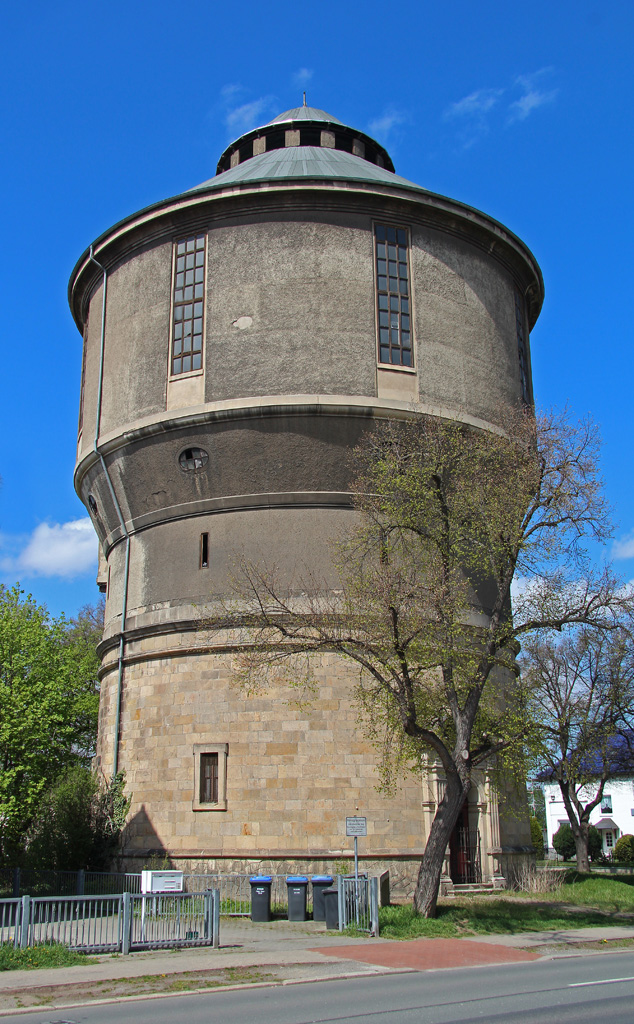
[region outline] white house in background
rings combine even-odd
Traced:
[[[634,834],[634,772],[628,776],[622,776],[607,782],[601,803],[592,811],[589,822],[601,832],[604,854],[610,855],[619,837],[624,834]],[[547,843],[550,851],[553,847],[553,837],[561,825],[569,823],[559,785],[552,781],[542,781],[544,791],[547,831]],[[581,792],[581,798],[584,803],[593,798],[597,791],[598,785],[589,784]]]

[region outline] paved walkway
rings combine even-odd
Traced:
[[[453,939],[419,939],[406,941],[347,938],[338,933],[326,932],[323,924],[311,921],[299,924],[278,921],[267,924],[254,924],[249,921],[221,921],[221,949],[199,948],[182,950],[137,952],[125,957],[117,954],[98,956],[97,963],[67,968],[0,972],[0,1014],[12,1012],[22,994],[30,995],[30,1002],[38,990],[48,990],[54,1002],[47,1004],[55,1008],[71,1005],[78,986],[122,979],[158,978],[193,972],[198,975],[230,968],[256,968],[279,983],[329,979],[395,971],[418,971],[530,961],[545,956],[570,955],[579,949],[579,943],[605,943],[608,950],[612,939],[634,939],[634,927],[616,927],[571,929]]]

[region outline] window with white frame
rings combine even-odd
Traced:
[[[601,813],[612,813],[612,800],[611,795],[607,794],[603,794],[601,801]]]

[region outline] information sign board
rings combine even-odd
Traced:
[[[350,816],[346,818],[346,837],[363,837],[367,836],[367,821],[366,817]]]

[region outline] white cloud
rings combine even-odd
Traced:
[[[0,568],[5,572],[18,573],[25,577],[34,576],[57,577],[69,579],[96,570],[98,555],[98,543],[91,520],[87,517],[60,524],[41,523],[28,538],[11,538],[6,535],[2,537],[2,547],[18,548],[17,554],[0,559]]]
[[[533,111],[553,101],[560,90],[545,88],[545,82],[554,72],[554,68],[546,67],[529,74],[517,76],[509,85],[497,88],[486,87],[475,90],[449,106],[444,112],[444,120],[454,120],[458,126],[458,139],[466,149],[489,131],[490,126],[507,127],[515,123],[525,121]]]
[[[625,559],[634,558],[634,530],[627,535],[613,543],[612,550],[612,557],[616,559]]]
[[[313,70],[303,67],[293,74],[293,84],[299,88],[305,88],[308,83],[313,77]]]
[[[480,120],[495,106],[504,93],[503,89],[484,88],[475,91],[449,106],[444,113],[446,118],[461,117],[473,118]]]
[[[228,111],[225,118],[226,126],[234,136],[239,136],[260,125],[267,120],[266,112],[270,111],[274,98],[269,95],[243,104]]]
[[[559,93],[558,89],[545,90],[538,87],[537,82],[552,72],[553,68],[544,68],[532,74],[520,76],[515,80],[515,85],[519,87],[522,91],[520,98],[511,103],[509,107],[509,124],[524,120],[535,110],[544,105],[553,101]]]
[[[370,122],[369,127],[369,131],[371,135],[384,139],[397,127],[405,122],[406,118],[404,114],[394,108],[388,108],[383,114]]]

